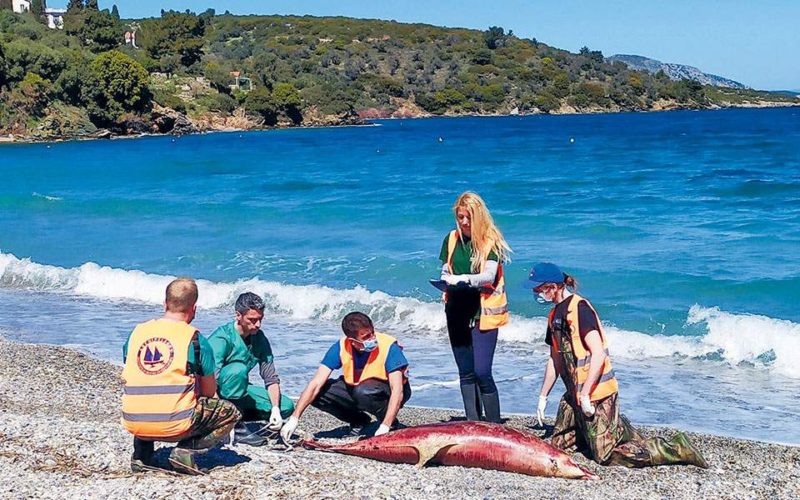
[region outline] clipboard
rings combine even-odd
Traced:
[[[430,279],[429,282],[433,287],[443,292],[446,292],[448,287],[447,283],[443,280],[437,279]]]

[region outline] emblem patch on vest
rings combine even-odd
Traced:
[[[137,354],[137,363],[141,372],[148,375],[157,375],[165,371],[171,364],[174,358],[174,349],[171,343],[167,339],[156,337],[146,340],[141,346]]]

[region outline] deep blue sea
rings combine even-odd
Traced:
[[[244,290],[264,295],[269,305],[264,328],[274,347],[285,392],[297,397],[329,345],[338,338],[340,317],[353,309],[370,313],[379,328],[399,337],[412,364],[413,405],[460,408],[456,369],[449,348],[440,296],[426,281],[438,275],[441,241],[454,224],[451,207],[458,194],[470,189],[482,194],[515,253],[506,268],[512,319],[501,332],[494,368],[504,412],[533,413],[548,349],[543,343],[546,309],[520,286],[533,262],[551,260],[578,279],[581,293],[593,301],[608,331],[612,358],[620,380],[622,408],[634,423],[663,425],[780,442],[800,442],[800,109],[785,109],[637,114],[391,120],[364,127],[287,130],[0,147],[0,334],[14,340],[65,345],[120,363],[122,344],[135,323],[160,314],[164,287],[173,276],[188,275],[200,280],[200,311],[195,324],[206,333],[231,317],[234,298]],[[561,383],[552,393],[547,413],[554,416]]]

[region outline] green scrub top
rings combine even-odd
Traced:
[[[235,327],[235,320],[214,330],[208,339],[210,345],[213,351],[217,372],[224,366],[233,362],[240,362],[246,365],[248,372],[260,362],[273,363],[273,354],[269,341],[261,330],[243,339]]]

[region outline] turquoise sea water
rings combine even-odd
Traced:
[[[545,312],[520,285],[533,262],[551,259],[579,279],[581,292],[594,302],[608,330],[613,361],[621,379],[623,410],[636,422],[668,425],[775,441],[800,443],[800,362],[800,125],[800,110],[788,109],[579,116],[549,116],[381,121],[370,127],[294,130],[0,147],[0,334],[13,339],[69,345],[118,362],[122,343],[136,322],[157,314],[169,276],[188,275],[201,279],[199,327],[208,332],[231,315],[231,304],[240,291],[254,290],[270,302],[266,332],[274,343],[285,390],[296,397],[338,331],[338,320],[351,309],[369,312],[379,327],[401,338],[412,363],[413,405],[460,407],[456,370],[448,347],[442,305],[427,279],[438,275],[441,240],[454,223],[449,207],[464,189],[482,194],[515,253],[507,269],[512,322],[502,333],[494,365],[504,412],[533,412],[546,353],[543,341]],[[547,412],[555,413],[558,385]]]

